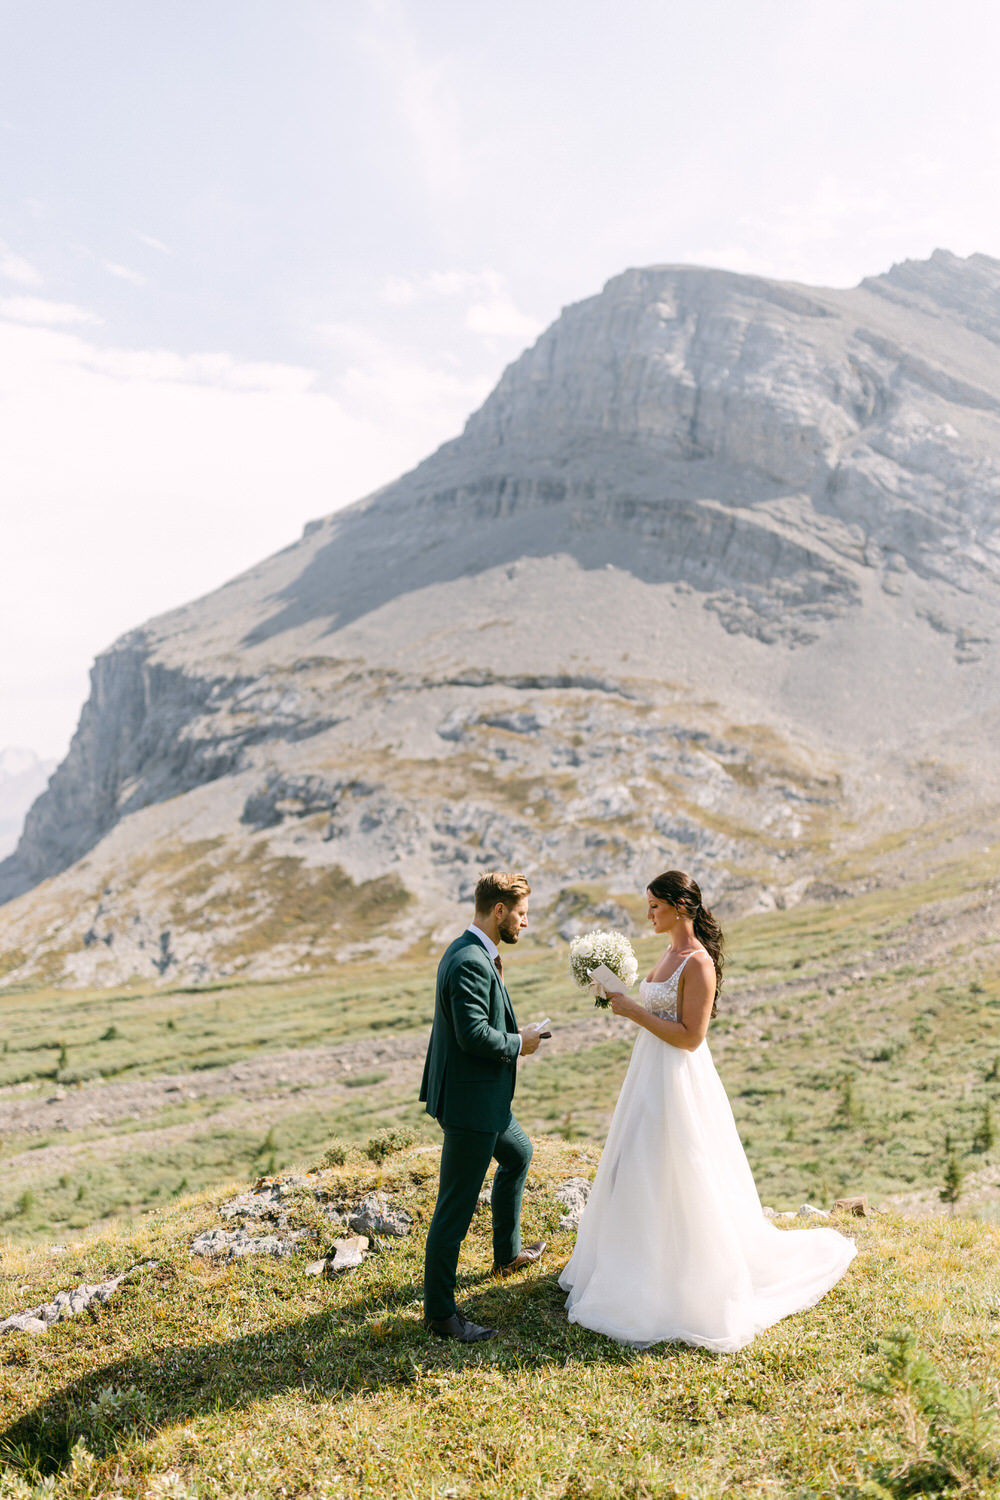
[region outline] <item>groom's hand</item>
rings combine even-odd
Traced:
[[[538,1049],[540,1038],[539,1032],[531,1027],[524,1027],[519,1029],[519,1034],[521,1038],[521,1056],[529,1055]]]

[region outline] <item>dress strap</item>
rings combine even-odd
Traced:
[[[677,984],[689,959],[694,954],[688,954],[666,982]]]

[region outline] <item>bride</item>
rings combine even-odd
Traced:
[[[722,929],[702,903],[698,884],[682,872],[668,871],[647,886],[649,917],[655,932],[670,939],[664,953],[640,987],[638,1001],[622,993],[610,994],[612,1010],[640,1028],[571,1259],[560,1276],[570,1320],[627,1344],[643,1347],[662,1341],[680,1341],[721,1352],[736,1351],[777,1320],[814,1304],[841,1278],[856,1252],[853,1242],[829,1227],[787,1233],[765,1219],[729,1103],[705,1041],[722,976]]]

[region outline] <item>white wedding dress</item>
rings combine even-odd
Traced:
[[[593,1186],[579,1226],[575,1249],[559,1280],[567,1292],[568,1319],[627,1344],[643,1347],[663,1341],[679,1341],[721,1352],[738,1350],[779,1319],[813,1305],[841,1278],[857,1251],[852,1241],[830,1228],[781,1231],[765,1218],[725,1091],[705,1042],[693,1051],[680,1050],[640,1027]],[[677,989],[684,962],[667,981],[641,983],[639,1001],[657,1015],[676,1019]]]

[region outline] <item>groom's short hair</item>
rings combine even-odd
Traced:
[[[521,899],[530,895],[531,889],[527,879],[523,873],[490,872],[480,876],[475,889],[475,908],[477,913],[486,913],[491,911],[498,902],[508,907],[514,907]]]

